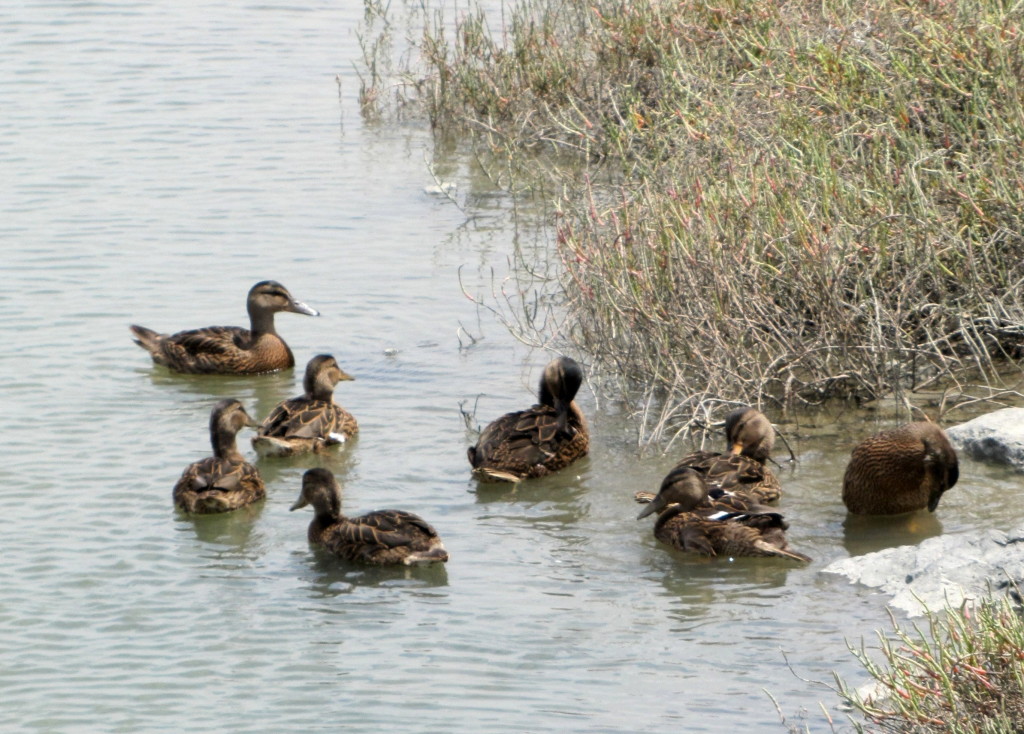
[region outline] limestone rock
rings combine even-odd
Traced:
[[[957,449],[975,460],[1007,464],[1013,467],[1016,471],[1024,473],[1024,408],[1006,408],[983,415],[964,423],[945,429],[949,439]]]
[[[852,582],[878,588],[884,593],[892,596],[891,606],[903,610],[910,616],[919,616],[926,610],[938,611],[945,605],[958,606],[961,602],[981,597],[990,591],[1009,590],[1016,594],[1016,586],[1024,587],[1024,524],[1008,533],[992,529],[969,534],[941,536],[927,539],[916,546],[902,546],[832,562],[823,572],[846,576]]]

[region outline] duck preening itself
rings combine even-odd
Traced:
[[[850,513],[870,515],[893,515],[924,509],[934,512],[943,494],[955,485],[959,477],[958,458],[944,431],[930,420],[910,423],[866,437],[853,450],[843,478],[842,499]]]
[[[774,427],[763,413],[751,407],[741,407],[730,412],[725,419],[725,429],[727,444],[727,452],[696,451],[684,456],[669,474],[689,468],[702,474],[712,494],[720,490],[748,496],[756,502],[775,502],[781,497],[781,486],[777,477],[766,464],[774,443]]]
[[[561,469],[587,454],[589,447],[589,436],[587,422],[574,399],[583,381],[583,370],[576,361],[568,357],[561,357],[550,362],[545,368],[540,381],[538,403],[527,409],[506,414],[484,428],[476,445],[468,449],[467,455],[475,476],[482,481],[499,481],[516,482],[530,478],[540,477]]]
[[[778,557],[803,562],[810,562],[810,558],[789,548],[784,532],[788,527],[782,515],[772,509],[751,503],[739,510],[728,504],[721,504],[709,498],[707,485],[702,475],[696,469],[681,470],[673,481],[664,484],[659,492],[638,515],[639,519],[658,512],[653,534],[658,540],[679,550],[710,556],[745,556]]]

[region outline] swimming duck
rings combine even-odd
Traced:
[[[405,564],[410,565],[447,561],[449,557],[437,531],[417,515],[399,510],[382,510],[351,518],[341,514],[341,489],[333,474],[324,468],[313,468],[304,473],[299,499],[290,507],[292,511],[312,504],[316,514],[308,529],[309,542],[347,560],[377,565]]]
[[[757,502],[775,502],[781,497],[781,486],[777,477],[765,464],[774,444],[774,429],[765,415],[751,407],[741,407],[730,412],[725,418],[725,432],[729,449],[727,453],[697,451],[683,457],[662,483],[669,481],[674,473],[687,468],[694,469],[703,475],[712,492],[724,491],[748,495]]]
[[[944,431],[933,423],[923,420],[878,433],[863,440],[853,449],[843,480],[842,499],[849,512],[856,514],[879,515],[899,514],[927,508],[931,513],[935,511],[943,494],[957,483],[959,473],[957,456]]]
[[[660,513],[653,529],[657,539],[679,550],[711,556],[740,556],[779,557],[802,562],[810,562],[810,558],[789,548],[784,532],[788,526],[780,513],[753,504],[745,510],[736,511],[714,505],[709,501],[707,485],[702,475],[694,469],[684,469],[672,482],[665,484],[656,496],[638,515],[638,520],[654,513]]]
[[[563,468],[587,454],[589,447],[588,425],[574,399],[583,380],[583,370],[576,361],[568,357],[559,357],[546,366],[540,381],[539,403],[525,410],[509,413],[490,423],[481,433],[477,445],[469,448],[467,454],[475,476],[482,481],[498,481],[517,482],[524,479],[540,477]]]
[[[173,490],[174,505],[187,513],[206,514],[231,511],[263,499],[266,495],[264,484],[257,469],[243,459],[236,446],[236,436],[243,426],[256,427],[255,423],[238,400],[228,398],[220,401],[213,408],[209,424],[213,455],[189,465],[183,472]]]
[[[130,330],[136,343],[149,352],[154,362],[181,373],[200,374],[252,374],[276,371],[294,366],[294,358],[290,349],[275,331],[273,314],[283,311],[318,316],[318,311],[294,299],[285,287],[278,282],[269,280],[257,283],[250,289],[247,300],[251,328],[214,326],[170,334],[160,334],[143,326],[131,325]]]
[[[307,365],[303,381],[304,395],[281,402],[263,422],[251,443],[261,456],[288,456],[304,452],[317,452],[345,441],[358,431],[357,421],[351,414],[333,402],[333,393],[338,382],[355,379],[342,370],[332,355],[322,354],[314,357]]]

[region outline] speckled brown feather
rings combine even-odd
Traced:
[[[292,506],[292,510],[311,504],[316,514],[307,531],[308,541],[346,560],[376,565],[409,565],[448,561],[448,553],[434,528],[417,515],[399,510],[380,510],[357,517],[345,517],[340,510],[340,488],[333,475],[327,469],[317,468],[305,472],[299,500]]]
[[[250,318],[250,329],[234,326],[214,326],[168,334],[161,334],[145,327],[131,324],[130,329],[137,344],[149,352],[154,362],[179,372],[193,374],[251,374],[269,372],[292,367],[295,361],[291,350],[275,331],[273,314],[282,311],[316,315],[316,311],[292,298],[284,287],[274,281],[263,281],[253,286],[246,300]]]
[[[723,454],[704,451],[696,451],[682,458],[666,477],[667,480],[673,473],[686,468],[691,468],[701,473],[705,478],[711,490],[719,490],[745,495],[758,502],[776,502],[781,496],[781,485],[776,475],[769,468],[759,461],[742,454]]]
[[[175,505],[184,512],[196,514],[207,514],[231,511],[263,499],[266,494],[264,484],[257,469],[242,458],[235,445],[235,436],[242,427],[254,423],[237,400],[227,399],[219,402],[212,411],[210,423],[211,441],[215,455],[193,463],[186,468],[175,485],[172,494]]]
[[[899,514],[927,508],[933,512],[944,493],[956,484],[959,474],[957,455],[942,429],[930,422],[914,422],[870,436],[859,443],[853,450],[844,475],[842,494],[843,501],[849,511],[856,514],[881,515]]]
[[[775,502],[781,497],[781,485],[776,475],[765,465],[774,443],[774,430],[770,422],[763,414],[751,407],[735,409],[726,418],[725,424],[726,438],[729,451],[722,453],[706,451],[697,451],[683,457],[666,477],[665,482],[675,473],[690,467],[702,474],[711,492],[723,491],[748,496],[755,502]]]
[[[482,432],[476,446],[470,447],[467,454],[475,475],[482,481],[516,481],[544,476],[564,468],[589,452],[589,432],[587,423],[574,398],[582,381],[582,370],[574,360],[564,357],[548,363],[541,380],[541,401],[528,409],[507,414],[489,424]]]
[[[718,520],[712,520],[698,513],[684,512],[675,507],[668,509],[660,515],[654,529],[656,539],[681,551],[700,553],[709,556],[727,556],[778,557],[806,563],[812,561],[809,557],[789,549],[782,527],[772,523],[781,522],[781,516],[776,513],[769,515],[754,515],[749,518]]]
[[[339,381],[354,379],[341,369],[332,355],[317,355],[308,364],[304,379],[305,391],[304,395],[281,402],[263,422],[251,443],[261,455],[287,456],[309,451],[318,452],[329,446],[335,446],[356,434],[358,430],[357,420],[348,412],[332,401],[333,390]]]
[[[343,518],[325,530],[321,535],[321,543],[329,551],[345,559],[378,565],[404,564],[413,552],[433,554],[432,561],[447,561],[447,554],[440,545],[440,539],[433,527],[414,514],[399,510],[379,510],[355,518]]]
[[[672,481],[667,481],[637,518],[658,512],[659,516],[654,529],[655,537],[676,549],[711,556],[721,555],[738,556],[773,556],[808,562],[810,558],[789,549],[784,532],[787,527],[782,514],[738,498],[718,501],[709,499],[707,486],[700,473],[688,468],[680,471]],[[738,511],[734,507],[744,508]]]

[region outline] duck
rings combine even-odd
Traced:
[[[233,375],[267,373],[293,367],[295,362],[290,348],[275,331],[274,314],[283,311],[319,317],[317,310],[293,298],[287,289],[277,281],[265,280],[255,284],[248,293],[247,305],[250,321],[250,329],[234,326],[214,326],[178,332],[168,335],[134,324],[129,327],[136,344],[148,351],[154,363],[180,373],[193,374],[229,374]]]
[[[678,550],[699,554],[710,557],[731,556],[776,557],[806,563],[812,561],[808,556],[790,549],[784,532],[789,527],[781,514],[772,509],[751,503],[744,510],[736,510],[709,500],[708,487],[703,475],[693,468],[680,471],[674,481],[665,484],[659,492],[638,515],[637,520],[657,512],[658,518],[654,527],[654,535],[660,541]]]
[[[323,468],[313,468],[304,472],[299,499],[290,507],[291,512],[311,504],[316,515],[309,525],[307,535],[309,543],[344,559],[374,565],[418,565],[448,561],[449,555],[435,529],[416,514],[399,510],[380,510],[356,517],[346,517],[341,512],[341,488],[332,472]]]
[[[320,452],[325,448],[343,443],[358,432],[358,423],[352,415],[333,401],[333,392],[339,381],[350,381],[354,378],[341,369],[335,358],[329,354],[321,354],[312,358],[307,364],[303,381],[304,394],[282,402],[275,407],[259,427],[256,435],[252,439],[253,448],[262,456],[289,456],[306,452]]]
[[[468,448],[467,457],[477,480],[488,482],[515,482],[544,476],[568,466],[589,452],[589,432],[586,420],[574,399],[583,381],[583,370],[575,360],[564,356],[553,360],[545,366],[540,382],[538,403],[527,409],[506,414],[492,422],[483,429],[476,445]]]
[[[703,475],[712,494],[722,491],[749,496],[753,500],[760,503],[777,502],[781,496],[781,485],[777,477],[766,464],[774,443],[774,428],[765,415],[754,408],[745,406],[733,410],[725,418],[725,429],[728,451],[724,453],[705,451],[697,451],[684,456],[669,473],[663,482],[669,482],[675,473],[688,468],[694,469]]]
[[[917,421],[877,433],[864,439],[853,448],[843,479],[842,499],[849,513],[864,515],[895,515],[927,508],[930,513],[935,511],[944,493],[955,485],[959,476],[958,457],[944,431],[932,421]]]
[[[688,466],[681,466],[674,469],[664,478],[658,492],[638,491],[634,493],[634,500],[640,504],[654,503],[659,495],[670,496],[675,491],[686,493],[695,483],[692,475],[696,475],[705,486],[705,493],[694,507],[704,510],[732,512],[773,512],[774,510],[761,503],[751,494],[730,491],[708,485],[704,476],[698,470]]]
[[[185,469],[173,489],[173,499],[176,507],[189,514],[210,514],[230,511],[249,505],[265,498],[266,494],[264,483],[256,467],[245,461],[236,448],[236,435],[244,427],[257,425],[237,399],[227,398],[218,402],[212,410],[209,425],[213,455],[191,464]]]

